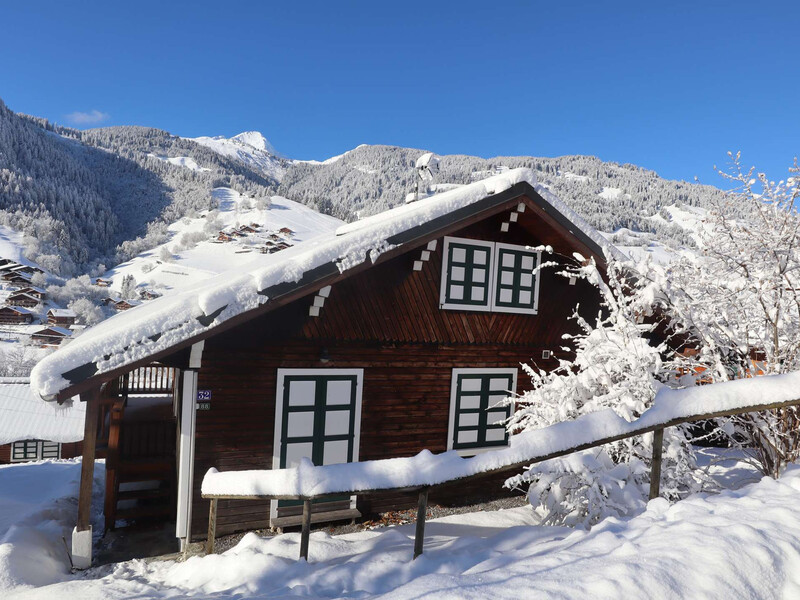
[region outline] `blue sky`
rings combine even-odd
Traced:
[[[800,150],[800,81],[794,28],[800,19],[800,2],[432,2],[190,2],[80,2],[14,0],[3,3],[0,31],[0,96],[11,109],[78,126],[133,124],[155,126],[183,136],[232,135],[244,130],[261,130],[286,157],[323,159],[364,143],[383,143],[483,156],[588,154],[654,169],[663,176],[719,184],[711,167],[725,164],[727,150],[741,149],[745,160],[779,178]]]

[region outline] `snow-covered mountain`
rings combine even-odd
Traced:
[[[247,131],[228,138],[221,136],[210,137],[206,136],[188,139],[208,148],[221,155],[238,160],[245,165],[274,179],[280,181],[290,163],[281,157],[272,145],[259,131]]]

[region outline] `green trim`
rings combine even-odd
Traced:
[[[448,252],[446,269],[445,292],[445,303],[472,306],[488,306],[490,293],[492,248],[488,246],[463,243],[450,241],[448,245]],[[453,268],[461,268],[464,272],[464,280],[453,278]],[[454,286],[460,286],[462,290],[461,298],[454,298],[452,294]],[[464,261],[455,260],[454,254],[457,250],[464,250]],[[473,300],[473,290],[483,290],[482,300]],[[477,281],[473,278],[478,270],[484,270],[483,282]],[[483,255],[484,262],[480,263],[477,259],[479,255]]]
[[[506,383],[505,389],[510,390],[513,385],[513,375],[504,373],[495,373],[477,374],[458,374],[456,382],[456,396],[453,435],[453,449],[457,450],[504,446],[508,445],[508,433],[502,424],[488,423],[488,417],[489,409],[493,412],[504,411],[506,419],[510,414],[510,406],[496,407],[490,405],[490,396],[502,394],[499,390],[490,390],[491,381],[495,379],[504,379]],[[477,431],[476,441],[467,443],[458,443],[459,433],[467,431]],[[486,435],[488,431],[501,429],[505,432],[502,440],[486,441]],[[479,416],[477,425],[461,425],[462,417],[471,414]],[[481,383],[478,390],[463,390],[463,383],[467,380],[477,380]],[[478,398],[478,408],[462,408],[462,401],[468,398]]]
[[[535,305],[536,277],[532,272],[538,265],[538,253],[522,250],[514,250],[498,246],[497,259],[497,278],[495,288],[494,306],[524,309],[533,309]],[[533,259],[533,267],[529,269],[523,269],[523,261],[527,256]],[[501,291],[511,291],[511,301],[501,301]],[[522,285],[522,274],[531,274],[531,280],[530,285]],[[513,266],[504,266],[504,258],[509,255],[514,256]],[[503,274],[511,274],[513,280],[511,284],[503,284]],[[529,302],[522,302],[520,298],[523,292],[529,292]]]
[[[315,465],[322,465],[324,458],[324,447],[326,442],[341,441],[348,441],[347,462],[353,462],[356,412],[356,398],[358,379],[356,375],[307,375],[288,375],[284,377],[282,399],[283,403],[280,446],[280,468],[286,468],[288,444],[312,443],[311,461]],[[289,406],[291,384],[300,382],[314,382],[314,400],[311,404],[300,406]],[[288,430],[289,415],[295,413],[313,413],[313,422],[311,435],[291,436]],[[348,403],[327,406],[326,402],[329,382],[345,381],[350,383],[350,398]],[[325,435],[326,417],[329,413],[349,411],[348,433]],[[297,505],[300,501],[279,501],[278,507]],[[346,495],[339,498],[327,498],[326,502],[349,499],[351,497]]]

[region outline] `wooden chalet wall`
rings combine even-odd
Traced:
[[[206,340],[198,389],[212,391],[211,410],[197,412],[193,518],[192,531],[202,536],[207,524],[208,502],[201,500],[199,489],[204,474],[211,466],[221,470],[262,469],[272,467],[277,368],[364,368],[360,447],[360,460],[410,456],[425,448],[437,453],[447,449],[452,368],[513,367],[532,362],[552,369],[556,359],[542,360],[542,350],[561,351],[563,333],[575,327],[569,318],[579,300],[586,316],[597,314],[597,292],[582,280],[573,285],[550,269],[541,274],[538,315],[441,310],[439,301],[443,240],[439,237],[435,251],[419,272],[412,269],[424,246],[335,284],[318,317],[308,316],[314,293],[250,322]],[[530,207],[502,234],[500,224],[509,219],[506,211],[457,232],[452,236],[534,246],[548,243],[561,255],[572,256],[572,239],[548,227]],[[217,534],[269,525],[269,503],[222,501],[218,503]],[[461,488],[430,497],[432,502],[471,501],[502,493],[500,477]],[[416,497],[395,498],[380,495],[359,498],[359,509],[365,514],[416,504]],[[516,391],[523,392],[529,383],[520,369]],[[555,258],[544,254],[543,261]]]

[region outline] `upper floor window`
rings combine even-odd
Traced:
[[[538,277],[533,273],[540,262],[540,253],[520,246],[496,242],[446,237],[444,241],[444,256],[440,295],[441,308],[448,309],[536,314],[538,307]]]

